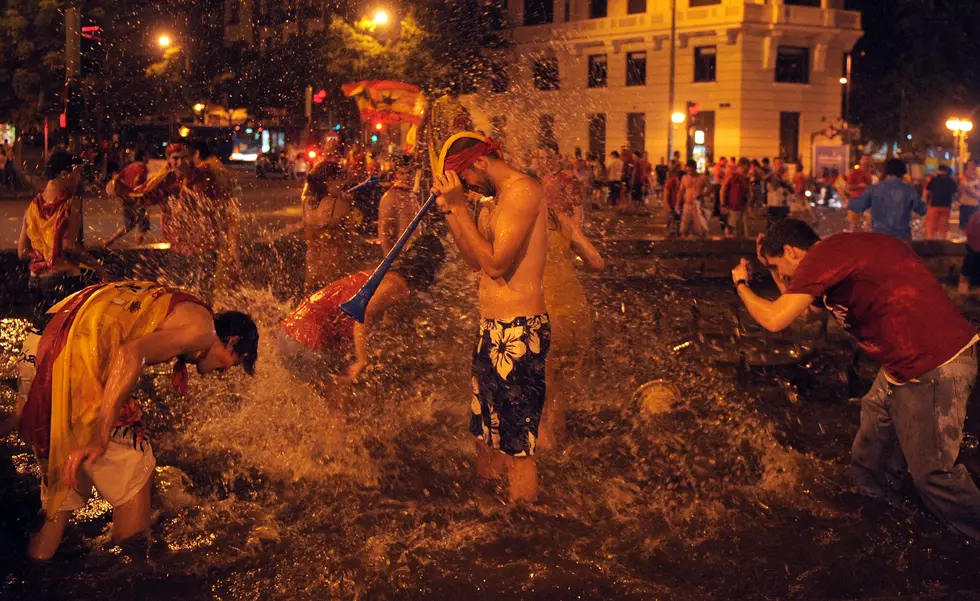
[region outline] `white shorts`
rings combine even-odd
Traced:
[[[142,450],[134,448],[132,435],[126,437],[116,436],[110,441],[105,454],[90,467],[80,467],[78,475],[79,483],[77,488],[70,491],[58,511],[74,511],[82,508],[88,502],[93,485],[103,499],[115,508],[120,506],[133,499],[152,477],[156,464],[149,441],[143,441]],[[41,495],[42,506],[46,501],[47,491],[42,478]]]

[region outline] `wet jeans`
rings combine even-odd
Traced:
[[[862,400],[860,429],[852,445],[851,472],[857,486],[865,492],[895,500],[906,470],[910,475],[923,502],[934,514],[953,528],[975,539],[980,539],[980,492],[965,466],[957,463],[969,398],[977,376],[977,345],[946,365],[928,372],[914,383],[898,386],[890,384],[881,369],[872,388]]]

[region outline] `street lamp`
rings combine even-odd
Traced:
[[[167,34],[163,34],[159,36],[157,41],[159,46],[162,48],[166,48],[170,46],[172,42],[172,40]]]
[[[967,133],[973,129],[973,123],[968,120],[963,120],[954,117],[947,120],[946,127],[953,132],[956,143],[955,156],[955,166],[957,174],[961,173],[962,169],[961,160],[965,150]]]
[[[839,83],[843,85],[846,85],[848,82],[848,78],[846,77],[842,77],[839,79]]]
[[[387,12],[379,9],[375,14],[373,20],[374,25],[376,26],[387,25],[389,18]]]
[[[674,112],[671,117],[672,122],[679,125],[685,122],[686,118],[685,114],[681,112]]]
[[[194,111],[199,113],[203,111],[205,109],[205,105],[202,103],[195,103],[197,104],[193,105],[193,109]]]

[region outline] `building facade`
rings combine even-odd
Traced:
[[[674,103],[669,102],[671,27],[671,0],[509,0],[508,8],[514,43],[507,69],[478,83],[477,93],[462,98],[474,119],[475,126],[501,139],[507,152],[518,162],[526,161],[538,147],[551,146],[568,155],[575,149],[604,154],[624,146],[647,152],[654,163],[668,155],[668,137],[673,134],[672,148],[689,157],[801,157],[809,169],[814,141],[834,125],[841,125],[846,55],[862,35],[860,12],[843,10],[844,0],[676,0]],[[698,113],[681,123],[673,123],[673,113]]]

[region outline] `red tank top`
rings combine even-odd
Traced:
[[[363,271],[335,281],[304,299],[281,323],[283,330],[294,339],[310,349],[321,351],[332,349],[347,349],[353,341],[354,320],[340,310],[340,305],[353,297],[369,278],[371,272]]]

